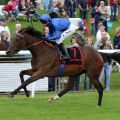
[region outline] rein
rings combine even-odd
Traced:
[[[42,40],[40,41],[35,43],[24,48],[25,50],[25,48],[29,48],[36,45],[41,44],[43,42],[49,46],[52,47],[54,46],[52,44],[47,42],[47,41]]]
[[[33,46],[37,45],[43,42],[43,40],[38,42],[37,42],[33,44],[26,47],[24,48],[29,48]]]

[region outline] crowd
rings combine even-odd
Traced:
[[[101,0],[42,0],[38,1],[30,0],[9,0],[7,4],[2,8],[3,18],[0,19],[0,28],[1,38],[0,36],[1,41],[10,41],[10,32],[8,26],[6,26],[6,22],[11,22],[9,21],[13,20],[17,22],[16,26],[16,30],[15,33],[16,33],[20,30],[22,26],[21,25],[18,18],[19,14],[20,13],[24,14],[27,21],[31,20],[30,19],[31,14],[44,25],[44,27],[43,31],[44,35],[41,39],[51,41],[58,43],[58,47],[61,52],[61,59],[69,59],[69,56],[66,51],[63,44],[63,40],[67,37],[71,35],[72,35],[71,42],[71,46],[90,46],[98,50],[99,49],[120,49],[120,26],[117,27],[116,32],[114,36],[114,38],[115,39],[111,40],[111,36],[109,34],[108,29],[112,27],[112,23],[115,21],[119,21],[120,19],[119,13],[120,5],[120,0],[107,0],[109,1]],[[102,71],[99,79],[101,83],[104,75],[105,77],[105,89],[108,90],[110,89],[110,83],[111,65],[111,61],[106,60]],[[80,20],[76,21],[78,22],[77,26],[73,25],[70,21],[69,18],[75,18],[77,13],[79,13],[79,18],[81,18],[81,22]],[[49,78],[49,85],[53,87],[49,87],[49,91],[51,91],[55,90],[54,86],[55,82],[50,82],[50,81],[54,81],[54,78]],[[76,79],[77,85],[75,82],[74,90],[79,90],[79,84],[81,80],[79,80],[83,77],[79,76],[78,77],[77,81]],[[36,9],[40,9],[40,10],[44,9],[49,12],[48,14],[44,14],[40,15],[36,10]],[[86,90],[88,89],[87,85],[89,78],[85,73],[84,88]],[[91,31],[89,30],[88,23],[90,22],[91,24]],[[89,89],[93,88],[92,87],[92,85],[90,81],[89,83]],[[111,12],[108,11],[107,6],[111,7]],[[88,14],[90,14],[90,20],[89,22],[88,19]],[[97,38],[94,44],[93,38]],[[8,44],[5,46],[9,47],[9,43],[5,43]],[[112,43],[113,40],[113,44]]]

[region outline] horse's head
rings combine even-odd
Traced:
[[[33,28],[29,27],[25,28],[24,28],[17,33],[15,34],[13,38],[10,46],[8,50],[7,49],[7,54],[8,56],[12,56],[21,50],[27,48],[25,49],[29,48],[35,44],[40,42],[41,35],[42,33],[38,31]]]
[[[14,35],[12,39],[12,41],[9,48],[8,49],[6,53],[8,56],[12,56],[21,50],[25,47],[24,44],[24,36],[25,38],[24,34],[24,30],[22,28],[22,30],[15,34]]]

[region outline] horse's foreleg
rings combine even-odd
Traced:
[[[22,76],[27,75],[33,76],[32,75],[32,69],[27,69],[29,70],[25,70],[21,71],[19,75],[21,80],[21,85],[24,81],[24,77]],[[23,88],[27,97],[31,96],[30,95],[30,90],[29,92],[25,86],[24,88]]]
[[[48,102],[53,102],[57,100],[61,97],[71,89],[72,89],[72,88],[74,84],[75,79],[76,81],[77,76],[73,76],[69,77],[69,79],[65,88],[65,89],[53,97],[48,100]]]
[[[10,99],[11,98],[15,96],[14,95],[18,93],[22,88],[24,88],[31,83],[41,78],[42,77],[33,77],[33,76],[29,78],[20,85],[19,87],[9,94]]]
[[[14,95],[18,93],[22,88],[24,88],[31,83],[38,80],[39,79],[44,78],[45,77],[47,72],[49,71],[49,66],[46,65],[44,68],[40,69],[39,70],[35,72],[34,71],[28,72],[31,73],[32,76],[22,83],[19,87],[9,94],[9,98],[10,96],[11,98],[15,96]],[[46,71],[47,69],[48,71]],[[30,74],[29,73],[29,75],[30,75]]]

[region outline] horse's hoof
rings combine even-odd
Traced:
[[[52,103],[56,101],[54,98],[51,98],[47,101],[50,103]]]
[[[98,108],[102,107],[98,105],[96,107]]]
[[[11,93],[9,93],[8,97],[11,98],[13,98],[15,96]]]
[[[58,100],[59,98],[59,96],[57,95],[53,97],[48,100],[48,102],[52,103]]]
[[[30,95],[30,91],[27,91],[26,94],[27,97],[31,96]]]

